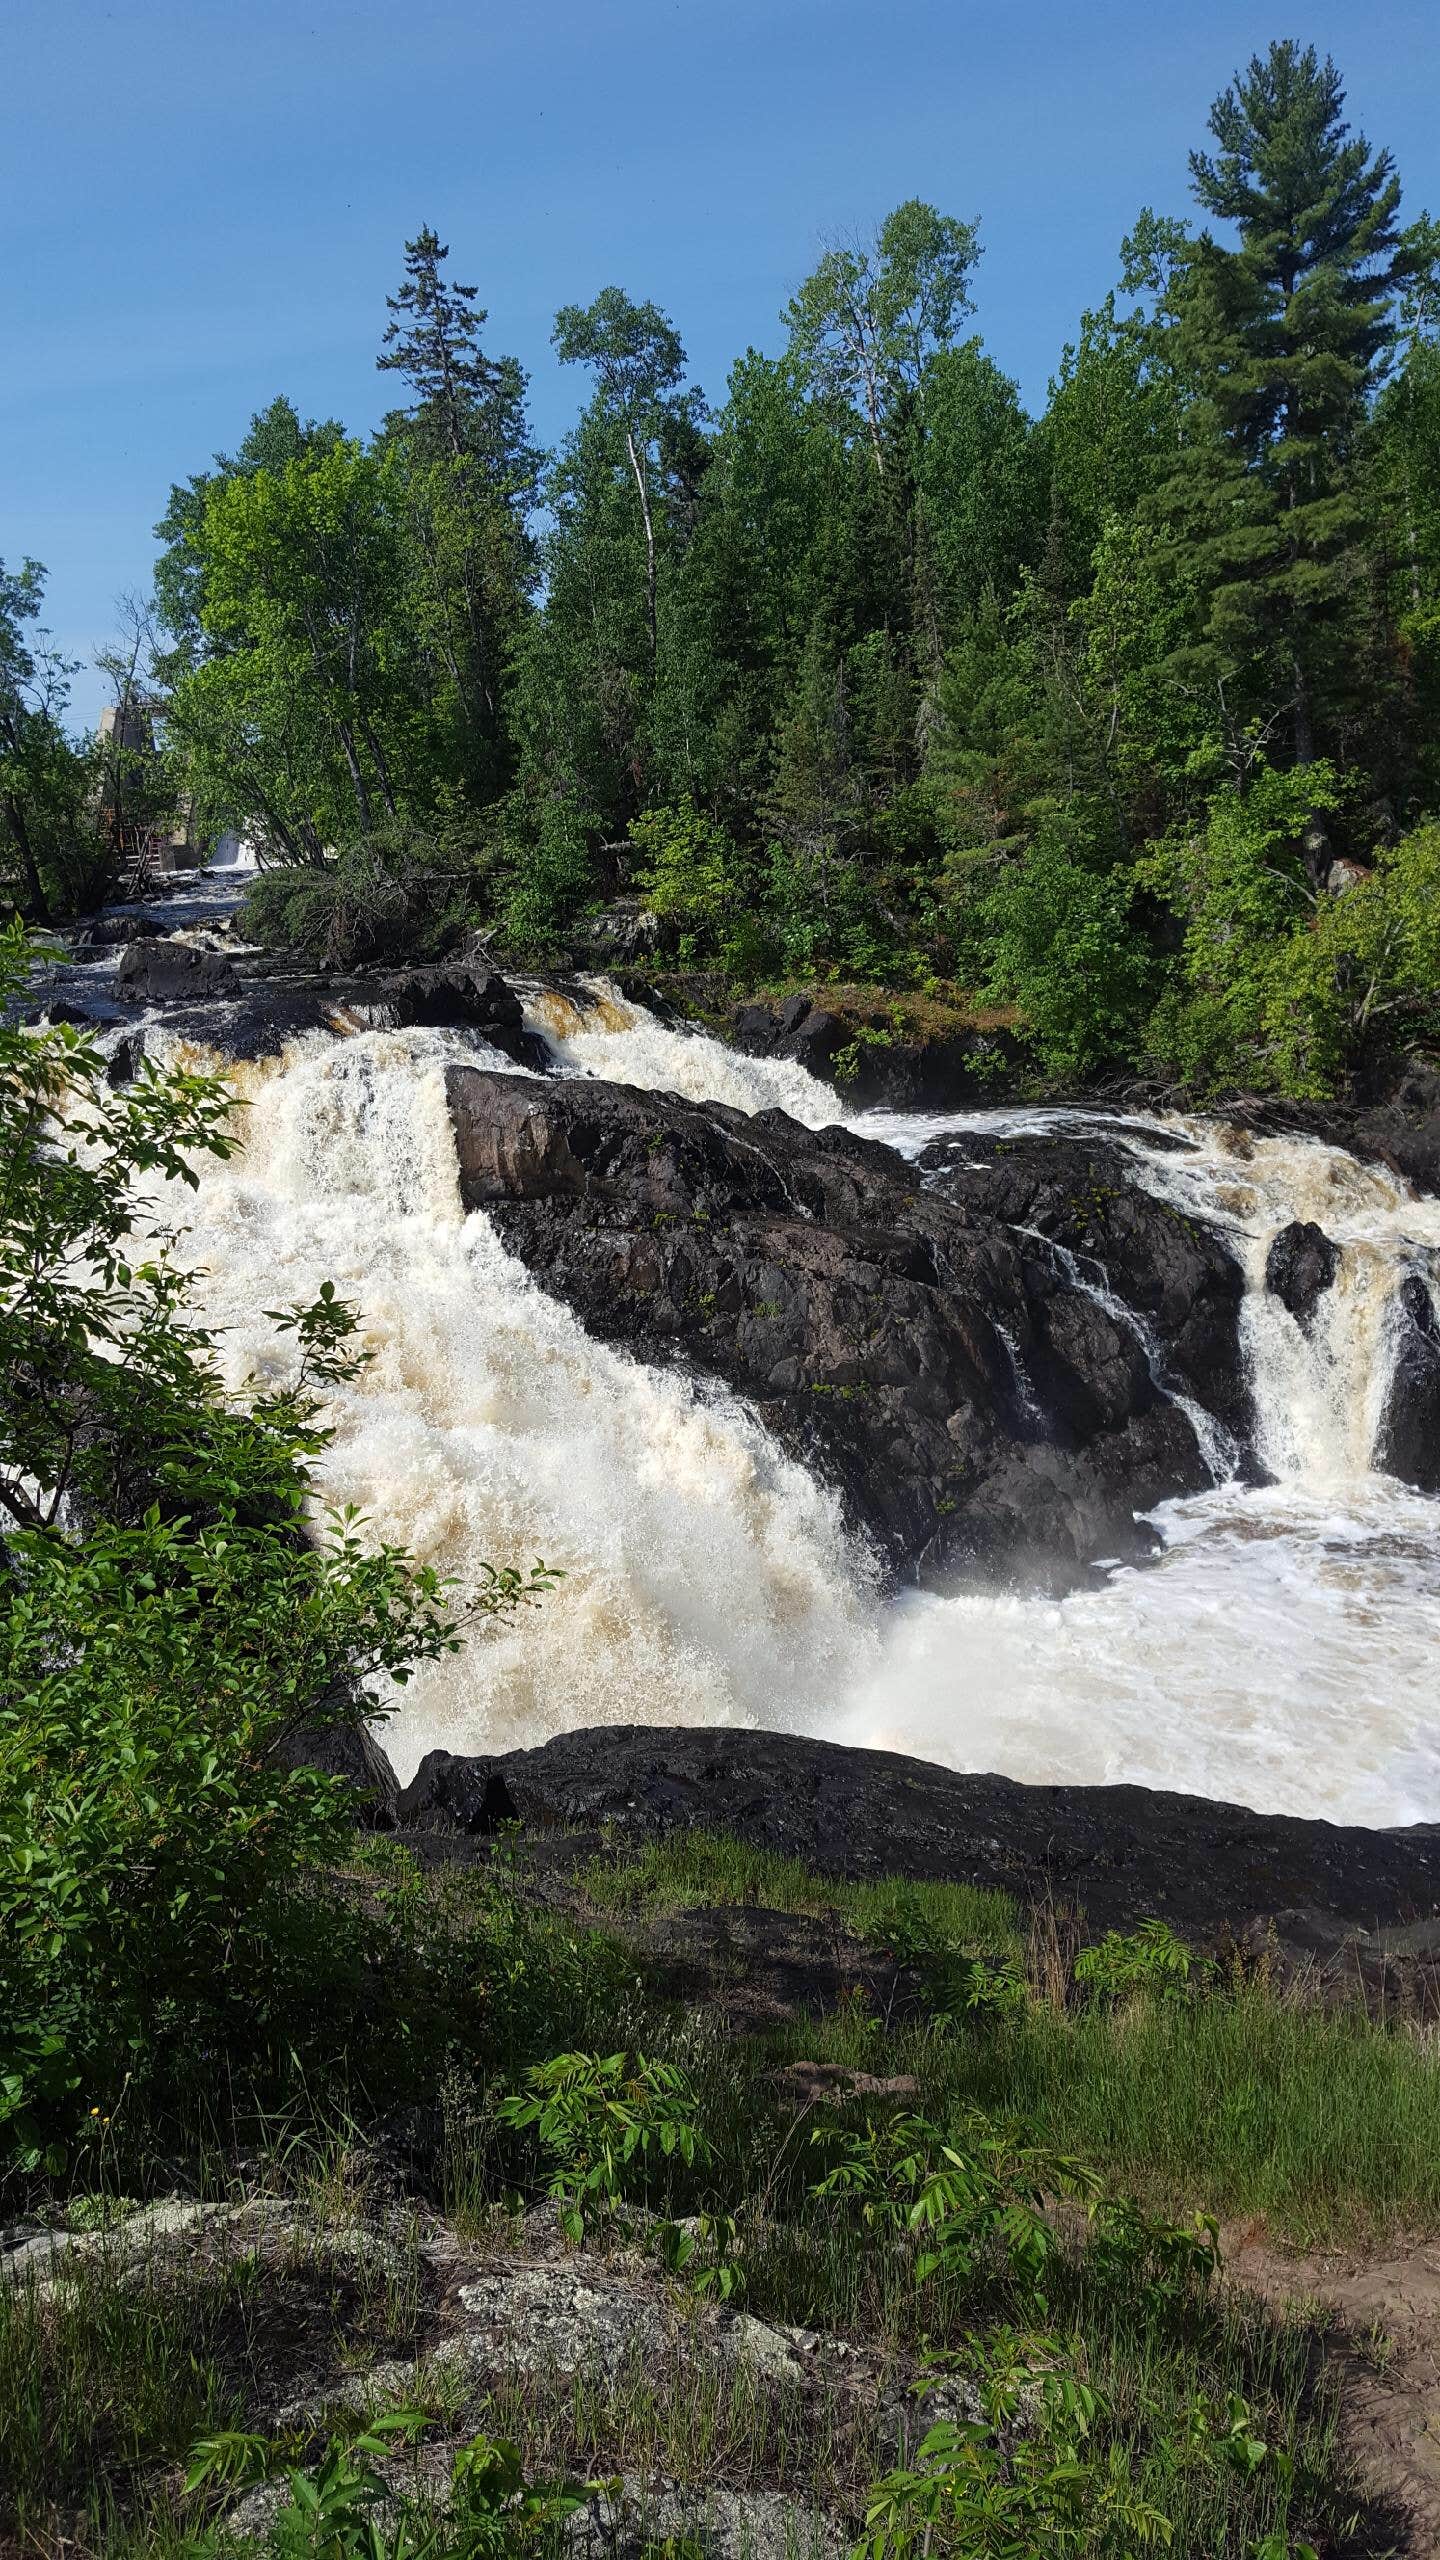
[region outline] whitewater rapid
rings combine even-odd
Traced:
[[[326,1277],[360,1305],[370,1364],[338,1397],[324,1490],[467,1588],[482,1560],[557,1565],[566,1577],[541,1607],[415,1677],[386,1732],[403,1773],[431,1746],[480,1750],[534,1743],[570,1727],[611,1722],[756,1723],[1049,1782],[1127,1781],[1371,1824],[1440,1818],[1434,1667],[1440,1638],[1440,1505],[1376,1472],[1371,1457],[1388,1368],[1388,1311],[1399,1274],[1440,1270],[1440,1204],[1317,1142],[1134,1119],[1119,1128],[1139,1177],[1179,1208],[1225,1228],[1248,1276],[1243,1318],[1263,1455],[1278,1482],[1261,1491],[1231,1481],[1217,1440],[1212,1490],[1159,1511],[1160,1558],[1059,1603],[969,1590],[883,1600],[829,1493],[787,1458],[741,1402],[601,1346],[529,1277],[482,1214],[462,1211],[443,1083],[450,1058],[514,1070],[472,1034],[414,1031],[302,1042],[279,1069],[233,1071],[249,1104],[243,1152],[203,1171],[186,1249],[234,1382],[285,1360],[263,1310],[311,1295]],[[584,1010],[537,991],[529,1013],[562,1068],[755,1110],[781,1107],[815,1128],[841,1121],[912,1155],[942,1132],[1089,1125],[1085,1113],[856,1114],[796,1064],[748,1059],[602,991]],[[1341,1267],[1310,1338],[1262,1284],[1269,1241],[1293,1217],[1314,1218],[1341,1247]]]

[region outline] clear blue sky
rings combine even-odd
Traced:
[[[0,204],[0,557],[31,553],[49,564],[51,624],[76,657],[105,641],[119,592],[148,585],[155,520],[170,486],[239,438],[253,409],[284,391],[304,410],[368,429],[393,391],[372,362],[406,237],[430,220],[452,244],[451,273],[480,284],[493,350],[517,353],[532,372],[535,422],[552,441],[573,415],[580,384],[556,367],[547,342],[554,308],[614,280],[669,310],[712,397],[745,343],[776,347],[779,309],[827,233],[869,224],[914,193],[984,225],[978,323],[991,350],[1036,405],[1078,313],[1113,281],[1117,244],[1141,204],[1185,208],[1187,148],[1202,139],[1206,107],[1241,59],[1291,33],[1333,52],[1348,78],[1352,120],[1397,153],[1410,213],[1440,205],[1436,114],[1440,35],[1435,0],[1271,0],[630,0],[5,0]],[[76,705],[91,714],[99,685],[82,679]]]

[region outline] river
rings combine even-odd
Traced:
[[[301,1042],[281,1067],[235,1071],[250,1107],[244,1153],[203,1173],[186,1246],[235,1379],[283,1359],[262,1312],[332,1280],[361,1305],[370,1364],[339,1396],[325,1489],[465,1586],[479,1563],[545,1559],[566,1577],[543,1605],[415,1678],[386,1735],[404,1772],[432,1745],[475,1751],[535,1742],[582,1723],[758,1723],[1048,1782],[1128,1781],[1371,1825],[1440,1818],[1435,1666],[1440,1656],[1440,1505],[1377,1471],[1371,1460],[1392,1350],[1389,1310],[1406,1274],[1440,1272],[1440,1203],[1313,1139],[1248,1136],[1210,1121],[1107,1120],[1144,1184],[1227,1233],[1247,1275],[1242,1325],[1262,1456],[1275,1481],[1261,1490],[1235,1479],[1223,1433],[1210,1432],[1213,1488],[1154,1514],[1162,1553],[1059,1602],[973,1589],[882,1597],[872,1563],[848,1538],[837,1507],[735,1398],[601,1346],[506,1251],[484,1214],[462,1212],[443,1087],[447,1059],[512,1068],[473,1034],[427,1030]],[[1094,1125],[1086,1112],[849,1113],[799,1065],[749,1059],[615,998],[583,1014],[536,990],[531,1011],[560,1068],[755,1110],[778,1105],[817,1129],[839,1119],[912,1157],[936,1134]],[[1263,1284],[1269,1240],[1294,1218],[1315,1219],[1341,1248],[1340,1268],[1309,1336]],[[1103,1292],[1105,1273],[1091,1265],[1076,1283]]]

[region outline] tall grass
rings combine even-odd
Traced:
[[[1117,2014],[1039,2010],[987,2037],[971,2035],[948,2043],[936,2075],[948,2096],[1021,2116],[1060,2148],[1085,2153],[1108,2178],[1155,2202],[1196,2203],[1225,2216],[1260,2216],[1288,2241],[1367,2238],[1390,2228],[1440,2228],[1440,2047],[1421,2034],[1377,2026],[1356,2009],[1328,2013],[1255,1987],[1176,2004],[1138,2004]]]

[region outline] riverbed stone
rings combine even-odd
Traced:
[[[1280,1299],[1305,1333],[1312,1332],[1320,1298],[1331,1288],[1341,1260],[1340,1249],[1314,1221],[1292,1221],[1274,1237],[1267,1255],[1265,1278],[1267,1290]]]

